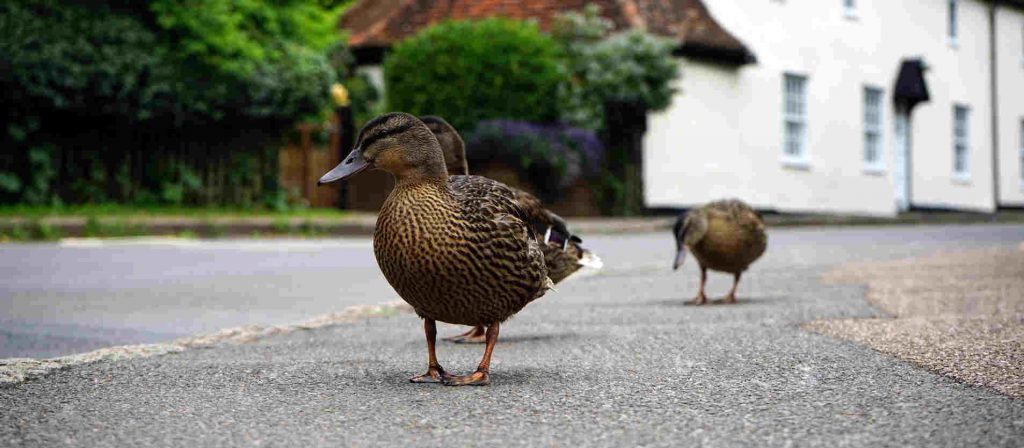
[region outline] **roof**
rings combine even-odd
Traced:
[[[639,28],[656,35],[674,39],[679,43],[676,54],[707,58],[733,64],[743,64],[755,61],[753,53],[737,38],[714,19],[701,0],[373,0],[360,0],[341,17],[341,27],[350,32],[349,44],[360,60],[379,59],[383,49],[429,25],[448,19],[463,20],[498,16],[517,19],[535,19],[543,30],[547,30],[557,14],[569,10],[581,10],[586,5],[592,3],[599,6],[603,17],[611,21],[615,30]]]

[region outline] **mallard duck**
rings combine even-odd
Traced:
[[[678,269],[684,262],[687,247],[692,252],[698,263],[701,273],[700,289],[692,303],[704,304],[707,300],[704,292],[708,269],[734,274],[734,282],[730,291],[724,299],[725,303],[735,303],[737,286],[743,272],[764,253],[767,245],[767,237],[762,219],[751,207],[736,198],[712,202],[702,207],[694,209],[677,219],[673,231],[676,241],[677,251],[672,270]]]
[[[379,211],[373,241],[375,257],[385,277],[398,294],[423,319],[428,351],[427,373],[410,378],[413,383],[442,383],[446,385],[489,385],[489,364],[501,323],[546,292],[553,285],[547,273],[541,248],[524,212],[516,202],[514,193],[504,184],[479,176],[448,176],[442,152],[437,140],[425,124],[414,116],[403,113],[389,113],[370,120],[360,131],[355,148],[342,162],[319,180],[320,185],[350,177],[365,169],[374,168],[390,172],[395,178],[396,184]],[[464,376],[449,375],[438,362],[435,351],[436,321],[486,327],[486,346],[483,357],[475,372]]]
[[[538,235],[543,235],[541,242],[549,278],[556,284],[560,282],[585,266],[598,269],[603,265],[600,258],[581,246],[582,240],[570,232],[564,219],[544,207],[538,198],[522,190],[510,187],[514,192],[516,201],[528,217],[530,224]],[[449,175],[468,175],[469,171],[465,151],[465,143],[456,129],[440,116],[423,116],[419,117],[434,134],[441,147]],[[476,327],[465,333],[444,339],[461,343],[483,343],[485,336],[483,327]]]

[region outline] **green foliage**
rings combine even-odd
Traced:
[[[22,185],[20,178],[16,174],[8,172],[0,172],[0,192],[11,194],[20,192]]]
[[[335,27],[337,16],[336,12],[311,2],[297,1],[237,0],[154,0],[148,4],[158,25],[177,42],[175,57],[184,61],[197,61],[221,74],[249,76],[268,63],[294,61],[296,52],[307,51],[322,55],[339,39]]]
[[[458,129],[469,132],[480,120],[495,118],[509,118],[543,122],[558,119],[558,89],[567,80],[558,45],[549,36],[542,34],[534,23],[495,18],[478,21],[450,21],[429,27],[396,45],[384,64],[385,81],[388,87],[387,97],[389,108],[419,115],[434,114],[443,116]]]
[[[567,59],[572,81],[564,85],[559,94],[563,105],[563,118],[570,123],[591,129],[599,129],[602,125],[604,103],[610,101],[639,101],[652,111],[667,108],[675,91],[670,82],[678,76],[678,64],[672,56],[673,42],[638,30],[632,30],[609,35],[612,24],[600,16],[598,8],[591,4],[581,12],[572,12],[561,15],[553,28],[553,35],[562,45]]]
[[[24,189],[23,196],[25,202],[29,204],[44,204],[52,202],[54,198],[51,185],[56,176],[56,172],[52,162],[53,147],[50,145],[43,145],[28,149],[28,156],[30,171],[29,181]]]
[[[205,195],[205,202],[260,201],[253,194],[234,191],[240,188],[256,188],[256,195],[274,196],[276,165],[262,151],[279,143],[281,135],[299,120],[321,117],[330,104],[328,90],[339,74],[330,57],[343,38],[336,26],[339,13],[350,1],[252,0],[155,0],[143,3],[126,0],[84,0],[76,3],[53,0],[0,1],[0,117],[6,126],[0,133],[0,201],[29,203],[125,201],[173,204],[196,202]],[[219,181],[223,176],[206,172],[218,168],[218,159],[228,159],[226,167],[256,170],[233,175],[216,185],[234,192],[206,195],[207,181]],[[239,163],[250,158],[261,161],[257,165]],[[206,148],[205,153],[188,149],[195,147]],[[67,178],[56,183],[57,172]]]

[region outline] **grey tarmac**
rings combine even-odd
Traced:
[[[737,305],[685,306],[697,289],[695,265],[671,272],[671,236],[667,233],[584,237],[588,246],[601,255],[606,267],[597,274],[566,282],[505,324],[492,363],[492,385],[481,389],[409,384],[405,378],[422,372],[427,361],[419,319],[407,313],[267,337],[250,343],[222,345],[152,357],[76,366],[0,390],[0,446],[474,446],[488,444],[531,446],[868,446],[1020,446],[1024,437],[1024,402],[984,388],[965,385],[863,346],[806,331],[800,325],[818,319],[884,316],[865,300],[866,285],[823,283],[821,275],[839,264],[854,261],[890,260],[947,251],[1015,248],[1024,240],[1024,226],[969,226],[883,227],[777,229],[770,232],[768,253],[743,277]],[[212,254],[196,284],[165,283],[157,272],[129,280],[131,289],[145,288],[161,299],[121,308],[143,298],[103,300],[123,322],[152,305],[201,330],[216,322],[202,302],[226,316],[224,327],[244,323],[235,313],[251,301],[253,318],[313,316],[326,311],[332,297],[341,305],[363,298],[396,299],[377,271],[368,247],[332,250],[288,253],[241,251],[226,243]],[[75,293],[38,295],[27,272],[20,282],[19,297],[43,297],[17,314],[20,323],[45,320],[39,309],[51,305],[62,315],[78,309],[95,320],[102,312],[68,299]],[[483,347],[441,343],[437,355],[448,370],[460,373],[473,369]],[[185,249],[165,249],[149,259],[187,280],[191,268],[174,265]],[[718,298],[728,290],[729,276],[711,273],[708,295]],[[137,328],[176,333],[179,327],[147,317]],[[45,246],[22,246],[17,256],[30,260],[36,250],[61,250]],[[165,303],[184,291],[188,308]],[[89,257],[96,262],[111,258],[98,247]],[[239,278],[258,280],[259,287],[242,287]],[[70,279],[59,286],[70,291],[79,286]],[[442,336],[463,330],[444,324]],[[304,260],[310,262],[312,274],[301,275]],[[2,304],[18,308],[23,304],[15,299]]]

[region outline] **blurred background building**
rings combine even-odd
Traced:
[[[820,212],[889,215],[911,208],[981,211],[1024,206],[1024,1],[943,0],[891,1],[871,0],[647,0],[586,2],[573,0],[471,1],[382,0],[358,2],[342,16],[342,26],[350,32],[348,42],[362,70],[383,87],[380,64],[390,46],[429,25],[448,19],[478,19],[493,16],[535,20],[546,30],[557,14],[596,3],[616,30],[636,28],[674,40],[682,69],[673,101],[665,111],[651,113],[642,147],[644,204],[650,208],[683,208],[725,196],[740,197],[758,208],[789,212]]]
[[[815,1],[715,1],[705,2],[711,13],[724,27],[744,41],[758,58],[756,63],[733,65],[685,56],[679,96],[668,111],[653,115],[645,143],[646,199],[651,207],[686,206],[726,195],[736,195],[759,207],[790,211],[816,211],[891,214],[910,207],[992,211],[998,206],[1024,206],[1024,11],[1021,2],[950,0],[888,2],[857,0]]]

